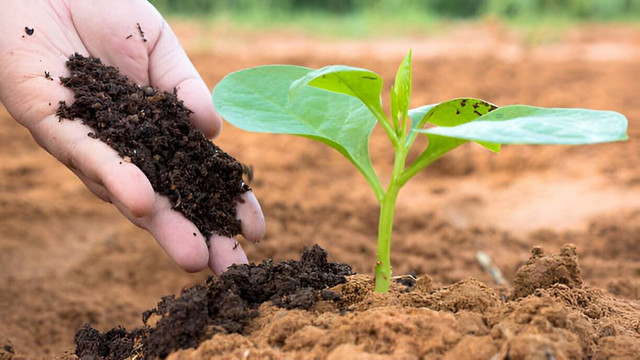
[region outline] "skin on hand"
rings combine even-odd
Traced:
[[[59,121],[55,115],[59,102],[73,103],[73,92],[60,84],[59,78],[70,75],[65,61],[74,53],[101,58],[104,63],[116,67],[132,81],[140,85],[150,85],[165,91],[176,89],[178,96],[193,113],[190,118],[192,124],[209,137],[218,136],[222,121],[215,112],[210,99],[210,91],[188,58],[171,29],[154,7],[144,0],[3,0],[0,4],[0,100],[15,119],[29,130],[37,143],[72,170],[92,192],[102,199],[112,203],[133,223],[149,231],[178,265],[189,272],[198,271],[209,265],[218,275],[233,263],[247,263],[246,255],[233,239],[213,235],[209,250],[197,228],[181,214],[173,210],[167,199],[154,192],[147,178],[137,166],[123,162],[116,151],[100,141],[87,136],[91,129],[79,121]],[[264,236],[265,226],[261,209],[254,195],[249,191],[237,208],[244,237],[256,244]],[[34,29],[30,36],[25,28]]]

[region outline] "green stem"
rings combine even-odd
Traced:
[[[375,268],[375,292],[388,292],[391,279],[390,251],[391,245],[391,238],[396,200],[400,188],[395,186],[390,186],[385,195],[381,204],[379,225],[378,234],[378,249],[377,260]]]
[[[396,148],[396,153],[392,175],[388,188],[381,202],[378,235],[378,251],[375,269],[375,292],[388,292],[391,279],[391,266],[390,259],[391,239],[396,202],[398,194],[402,186],[400,179],[405,165],[406,153],[405,147],[401,145]],[[403,144],[405,140],[404,133],[400,138],[399,144]]]

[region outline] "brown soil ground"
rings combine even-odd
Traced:
[[[392,256],[395,276],[408,273],[427,274],[410,294],[400,285],[388,296],[370,294],[370,278],[359,274],[341,289],[347,314],[341,316],[333,304],[319,304],[314,311],[286,311],[265,305],[243,339],[236,335],[219,335],[198,350],[173,355],[177,358],[218,353],[240,358],[317,357],[374,359],[392,354],[397,358],[441,357],[455,359],[473,355],[477,357],[544,358],[632,358],[640,352],[640,157],[640,84],[640,31],[636,28],[591,26],[569,32],[557,42],[533,46],[524,38],[491,24],[460,29],[431,37],[333,42],[279,33],[262,34],[234,33],[177,23],[174,27],[210,87],[231,71],[262,64],[283,63],[316,67],[338,63],[370,68],[384,76],[388,91],[397,65],[410,46],[414,49],[414,106],[465,96],[479,97],[500,105],[520,103],[552,107],[584,107],[616,110],[628,116],[630,141],[585,147],[505,147],[498,157],[470,144],[447,156],[407,185],[399,197]],[[172,263],[148,234],[128,223],[115,209],[95,198],[73,175],[34,143],[29,134],[2,109],[0,125],[0,341],[0,360],[15,351],[15,358],[56,358],[72,351],[74,332],[86,322],[103,331],[120,324],[130,329],[141,324],[140,312],[154,307],[161,296],[203,281],[207,274],[185,274]],[[318,243],[328,251],[331,260],[350,263],[357,273],[371,274],[376,250],[377,205],[363,178],[337,152],[304,138],[246,133],[227,125],[216,143],[240,161],[254,166],[253,186],[267,218],[267,237],[258,247],[243,243],[252,262],[269,257],[279,260],[299,257],[303,246]],[[393,160],[382,132],[374,132],[371,147],[374,163],[384,179]],[[486,253],[507,281],[500,286],[477,259],[478,252]],[[527,263],[534,245],[560,255],[533,262],[516,276],[516,270]],[[562,248],[565,243],[575,244],[582,274],[578,274],[572,248]],[[551,286],[543,281],[550,276],[564,284]],[[559,263],[550,273],[544,266]]]

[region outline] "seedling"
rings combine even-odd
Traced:
[[[375,267],[375,292],[387,292],[391,280],[390,247],[395,205],[399,191],[412,177],[446,153],[468,141],[473,141],[493,152],[499,152],[501,144],[553,144],[574,145],[626,140],[627,119],[617,112],[580,109],[544,108],[520,105],[499,107],[483,100],[471,98],[461,98],[409,110],[411,90],[411,51],[400,64],[391,93],[390,118],[383,111],[381,99],[382,78],[370,70],[339,65],[326,67],[316,70],[295,66],[277,65],[256,67],[232,73],[223,79],[215,88],[213,98],[217,111],[233,125],[248,131],[299,135],[320,141],[334,148],[355,165],[369,183],[380,205],[377,260]],[[369,138],[376,123],[380,124],[386,133],[395,152],[392,174],[385,189],[373,168],[369,154]],[[407,155],[418,135],[427,136],[428,144],[414,161],[407,163]]]

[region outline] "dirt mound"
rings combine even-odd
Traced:
[[[330,289],[342,295],[339,301],[323,301],[306,310],[284,310],[266,302],[259,309],[259,316],[251,321],[243,335],[218,333],[195,349],[179,351],[168,357],[174,360],[210,358],[222,359],[313,358],[341,359],[346,358],[371,359],[393,358],[404,359],[430,358],[453,359],[487,359],[497,356],[501,359],[526,359],[633,358],[640,349],[640,319],[637,315],[640,309],[606,295],[598,289],[582,288],[575,246],[565,245],[558,254],[544,255],[539,247],[534,248],[530,260],[518,270],[518,282],[511,297],[501,297],[476,279],[469,279],[447,286],[434,286],[431,278],[423,277],[408,282],[399,278],[388,294],[373,293],[373,279],[365,274],[350,277],[348,282]],[[526,274],[537,277],[536,288],[533,281],[523,282]]]
[[[347,265],[327,262],[327,252],[315,245],[312,249],[304,251],[300,260],[283,262],[274,265],[272,261],[266,261],[258,265],[236,265],[223,274],[220,278],[209,278],[205,285],[197,285],[187,289],[177,298],[172,295],[164,297],[154,309],[146,311],[143,315],[143,323],[148,324],[150,316],[157,315],[156,325],[128,332],[122,328],[115,328],[103,334],[87,325],[78,331],[74,339],[77,345],[75,353],[82,358],[101,358],[124,359],[139,352],[145,357],[164,357],[174,350],[195,347],[204,339],[218,333],[241,333],[250,321],[258,315],[256,308],[266,301],[282,308],[292,309],[297,308],[307,309],[320,300],[337,299],[339,295],[326,289],[347,281],[345,276],[351,275],[351,268]],[[139,342],[141,346],[134,347]]]

